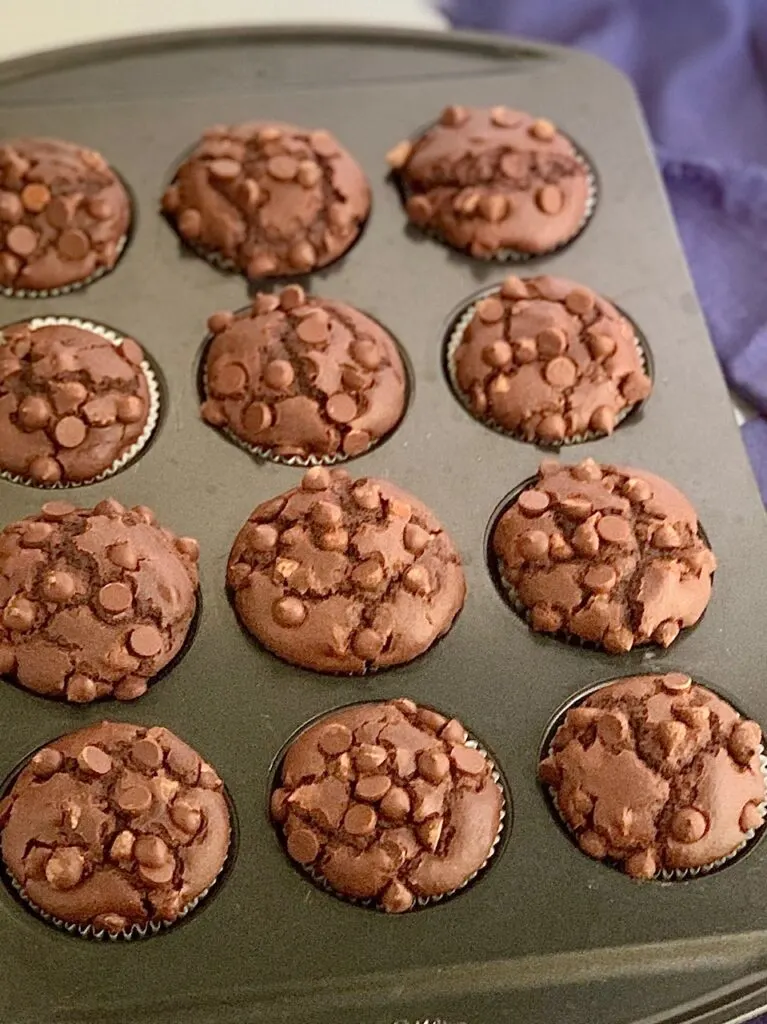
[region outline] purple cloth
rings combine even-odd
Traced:
[[[498,0],[443,0],[442,6],[456,27],[499,31],[579,47],[599,55],[623,69],[635,82],[656,144],[668,191],[705,315],[728,382],[762,413],[743,428],[743,436],[763,498],[767,502],[767,173],[767,0]]]

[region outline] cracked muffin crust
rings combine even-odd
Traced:
[[[387,481],[368,478],[353,480],[345,470],[314,467],[305,473],[300,486],[258,506],[236,538],[229,558],[227,580],[237,613],[244,627],[269,650],[290,663],[323,672],[357,674],[407,662],[423,653],[450,628],[465,599],[465,581],[458,552],[440,523],[422,503]]]
[[[59,738],[32,756],[0,804],[3,862],[25,899],[59,924],[79,926],[83,933],[144,934],[146,927],[174,921],[193,907],[212,885],[225,863],[231,836],[230,814],[219,775],[190,747],[165,728],[103,722]]]
[[[558,811],[582,850],[595,859],[613,861],[634,878],[650,878],[663,870],[683,877],[690,869],[714,867],[743,847],[763,823],[766,792],[760,757],[763,733],[756,722],[745,720],[729,704],[682,673],[628,677],[604,685],[567,712],[554,737],[549,752],[539,765],[539,779],[552,790]]]
[[[612,304],[588,288],[563,278],[544,276],[523,279],[510,275],[499,288],[477,302],[469,323],[453,337],[459,339],[449,356],[452,380],[475,418],[527,441],[555,445],[591,432],[607,436],[632,407],[649,396],[652,384],[645,370],[634,327]]]
[[[83,704],[104,696],[130,701],[145,693],[149,681],[176,656],[185,640],[196,609],[199,546],[194,538],[179,537],[157,524],[153,512],[143,505],[128,509],[113,499],[106,499],[91,509],[79,509],[65,501],[51,501],[43,505],[40,514],[13,523],[0,532],[0,672],[37,694]]]
[[[131,218],[131,203],[125,187],[100,153],[70,142],[43,138],[15,138],[0,143],[0,286],[13,292],[28,291],[44,295],[48,291],[83,284],[114,267],[124,244]]]
[[[501,106],[486,108],[451,106],[444,109],[437,123],[413,141],[400,142],[386,157],[404,194],[407,215],[413,224],[476,257],[502,256],[511,251],[532,255],[544,253],[565,244],[579,232],[589,213],[592,186],[589,171],[572,144],[550,121]]]
[[[207,130],[190,156],[179,167],[162,200],[163,209],[182,238],[204,254],[218,258],[252,278],[304,274],[333,262],[347,251],[355,241],[370,210],[370,188],[362,170],[348,151],[326,130],[312,130],[281,123],[253,122],[231,126],[215,126]]]
[[[277,294],[257,294],[251,309],[237,313],[218,312],[209,317],[208,326],[214,336],[204,356],[205,399],[201,412],[207,422],[227,430],[260,453],[282,458],[328,458],[360,455],[396,427],[404,412],[407,395],[407,376],[396,344],[384,328],[363,313],[343,303],[307,295],[299,285],[289,285]]]
[[[709,601],[716,558],[699,534],[698,518],[691,504],[673,485],[646,471],[597,463],[590,458],[569,467],[548,459],[541,464],[537,480],[502,514],[493,529],[491,546],[500,563],[501,576],[513,590],[513,599],[525,608],[530,626],[537,631],[566,634],[601,646],[610,653],[622,653],[649,641],[668,648],[682,629],[699,621]]]
[[[406,912],[419,900],[435,899],[459,889],[483,867],[492,853],[502,828],[504,797],[492,764],[482,751],[467,745],[467,732],[460,722],[404,698],[387,703],[359,705],[331,713],[303,731],[291,744],[282,763],[278,788],[272,794],[271,815],[283,834],[288,855],[315,879],[324,881],[335,893],[358,900],[369,900],[388,913]]]
[[[19,476],[35,485],[76,484],[86,482],[107,471],[142,438],[149,418],[151,404],[147,378],[141,367],[145,354],[133,339],[123,338],[119,345],[88,329],[64,323],[34,327],[28,322],[4,328],[0,335],[0,470]]]

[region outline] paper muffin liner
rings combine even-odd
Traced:
[[[127,232],[117,243],[115,261],[111,267],[102,266],[96,269],[93,274],[82,280],[58,287],[49,289],[17,289],[6,286],[0,286],[0,296],[8,298],[35,299],[54,298],[70,294],[79,291],[112,272],[116,269],[127,245],[130,236]]]
[[[149,360],[145,357],[139,367],[146,380],[149,399],[149,406],[146,423],[140,437],[107,469],[87,480],[74,482],[60,481],[51,484],[37,483],[27,477],[0,469],[0,479],[37,489],[52,490],[67,490],[86,486],[106,480],[125,467],[137,457],[152,437],[158,425],[161,408],[161,396],[160,385],[154,369]],[[33,331],[48,326],[62,325],[76,327],[93,333],[107,340],[117,347],[126,337],[103,325],[71,317],[46,316],[33,318],[27,322]]]
[[[543,631],[533,627],[531,610],[521,599],[514,584],[505,575],[503,561],[492,549],[492,539],[496,528],[503,514],[515,504],[522,493],[538,481],[537,475],[525,480],[516,487],[493,515],[487,543],[487,558],[491,575],[501,596],[522,621],[536,634],[549,637],[572,646],[614,657],[625,656],[618,652],[610,652],[599,642],[588,640],[564,629],[552,631]],[[682,627],[676,639],[688,634],[697,628],[704,618],[706,608],[699,619],[690,626]],[[698,522],[698,536],[711,551],[711,546],[702,525]],[[642,648],[652,649],[655,645],[652,641],[648,640],[633,646],[632,651]]]
[[[454,251],[462,253],[472,259],[487,263],[495,262],[506,264],[512,263],[521,264],[548,257],[555,254],[568,246],[578,238],[592,218],[599,200],[599,185],[593,166],[584,154],[569,136],[559,130],[559,134],[569,139],[574,149],[574,157],[586,173],[588,189],[582,217],[572,234],[565,240],[550,248],[534,252],[526,252],[510,248],[491,253],[475,255],[466,248],[452,243],[438,231],[426,225],[413,225],[421,234]],[[408,198],[415,194],[395,169],[392,174],[404,206]]]
[[[401,424],[407,410],[407,402],[410,391],[409,376],[406,368],[408,383],[405,405],[400,419],[388,432],[373,441],[361,452],[349,455],[343,452],[321,456],[316,455],[302,456],[281,456],[269,447],[252,445],[240,437],[228,425],[216,426],[209,424],[229,441],[255,458],[284,466],[306,468],[318,466],[331,467],[365,456],[377,448],[395,432]],[[213,339],[210,335],[204,343],[200,366],[200,392],[203,400],[207,400],[211,397],[209,391],[207,369],[205,365],[206,353]],[[407,365],[402,357],[403,367]]]
[[[473,297],[470,302],[453,321],[446,340],[444,355],[445,370],[452,390],[456,398],[473,419],[495,432],[526,444],[531,444],[540,448],[557,450],[561,448],[602,439],[612,435],[605,432],[590,430],[564,438],[560,441],[548,441],[538,438],[529,439],[520,432],[505,428],[489,417],[481,417],[472,409],[469,399],[458,383],[455,355],[480,302],[484,299],[499,292],[500,285],[492,285]],[[634,345],[644,373],[653,380],[653,369],[649,346],[644,336],[632,319],[617,307],[619,314],[632,326]],[[648,399],[647,398],[626,406],[617,412],[612,433],[634,412],[642,407]]]
[[[545,631],[537,629],[533,626],[531,611],[520,599],[515,587],[504,574],[502,560],[495,555],[495,575],[500,584],[502,595],[515,613],[521,618],[530,629],[538,635],[546,636],[575,647],[604,654],[610,657],[626,656],[620,652],[610,652],[601,643],[583,638],[564,629],[553,631]],[[648,640],[635,645],[627,654],[638,649],[651,649],[657,645]],[[703,615],[699,621],[690,626],[681,628],[677,639],[695,629],[702,619]]]
[[[326,263],[314,266],[307,270],[283,271],[279,273],[255,275],[249,275],[245,269],[232,259],[224,256],[215,250],[206,247],[184,237],[177,228],[175,219],[166,213],[165,218],[173,229],[182,245],[212,267],[223,273],[240,275],[249,283],[257,282],[294,281],[328,269],[348,255],[360,240],[368,224],[371,212],[359,223],[357,234],[347,247],[337,256]]]
[[[492,766],[491,777],[500,790],[502,800],[500,809],[498,830],[486,858],[481,865],[456,888],[447,892],[434,896],[416,896],[413,906],[408,910],[393,916],[403,916],[425,908],[461,893],[468,886],[487,871],[495,855],[504,833],[506,815],[507,795],[504,780],[494,760],[483,746],[470,734],[465,745],[481,752]],[[335,889],[313,865],[302,865],[295,861],[286,853],[291,864],[319,888],[345,903],[383,914],[388,913],[371,898],[358,898],[346,895]],[[280,841],[284,850],[284,837],[280,834]]]
[[[200,904],[216,885],[223,870],[223,867],[214,881],[188,905],[181,911],[174,921],[155,921],[142,925],[133,924],[130,928],[114,933],[103,929],[97,929],[92,925],[81,925],[66,922],[45,911],[31,900],[21,885],[9,872],[5,872],[7,879],[23,904],[48,924],[71,935],[92,940],[130,941],[136,939],[150,937],[168,929],[181,922]]]
[[[650,879],[635,879],[640,881],[678,882],[709,874],[723,867],[741,855],[759,833],[764,830],[764,824],[755,829],[751,829],[744,833],[744,840],[728,854],[705,865],[693,868],[659,869]],[[594,862],[607,866],[624,874],[631,879],[622,869],[620,861],[609,858],[598,859],[590,856],[579,847],[577,840],[577,831],[569,824],[561,810],[554,787],[544,786],[551,807],[559,823],[563,826],[580,852]],[[547,756],[554,755],[553,740],[559,727],[563,724],[568,710],[580,705],[576,703],[569,706],[562,714],[551,728],[551,741],[546,749]],[[767,758],[764,752],[764,747],[760,744],[759,751],[760,769],[767,789]],[[767,811],[767,791],[764,799],[756,808],[764,815]],[[596,687],[593,692],[597,691],[602,687]]]
[[[118,932],[111,932],[104,928],[95,928],[92,924],[84,925],[64,921],[42,908],[31,899],[21,884],[12,874],[5,863],[0,864],[0,872],[4,881],[13,891],[26,908],[51,926],[70,935],[94,941],[129,941],[148,938],[166,931],[186,920],[191,913],[222,883],[224,875],[228,873],[234,859],[236,844],[236,817],[232,800],[225,786],[223,791],[229,813],[230,827],[229,844],[221,867],[211,883],[182,909],[174,920],[151,921],[141,925],[135,924]],[[19,772],[15,772],[3,792],[8,793]]]

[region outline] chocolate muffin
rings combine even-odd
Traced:
[[[437,123],[413,141],[404,141],[391,150],[387,158],[405,198],[407,215],[413,224],[474,257],[489,258],[520,254],[534,255],[551,251],[572,240],[585,224],[593,206],[593,175],[571,142],[547,120],[501,106],[490,108],[451,106],[444,109]]]
[[[55,295],[81,286],[111,270],[115,265],[125,243],[131,219],[131,203],[124,185],[103,157],[95,151],[70,142],[43,138],[19,138],[0,143],[0,292],[13,295]]]
[[[234,436],[254,453],[280,460],[335,460],[363,453],[394,429],[404,413],[407,396],[406,374],[397,345],[384,328],[363,313],[343,303],[306,295],[299,285],[290,285],[277,294],[258,294],[251,308],[238,313],[216,312],[207,323],[214,337],[205,354],[203,418]]]
[[[761,758],[762,730],[756,722],[745,720],[729,704],[682,673],[628,677],[602,686],[567,712],[552,741],[549,752],[539,765],[539,777],[551,791],[558,812],[583,851],[593,858],[614,863],[634,878],[651,878],[661,874],[678,878],[721,865],[746,845],[763,822],[767,794]]]
[[[353,481],[345,470],[314,467],[306,472],[300,486],[258,506],[236,538],[229,558],[227,580],[237,613],[244,627],[269,650],[290,663],[323,672],[357,674],[412,661],[448,631],[462,606],[466,589],[460,558],[452,542],[436,518],[422,503],[387,481],[365,478]]]
[[[165,728],[103,722],[62,737],[38,751],[23,768],[0,805],[3,861],[12,881],[27,904],[54,923],[80,935],[133,937],[147,934],[184,916],[203,898],[224,867],[231,836],[230,813],[220,777],[193,749]]]
[[[7,327],[0,332],[0,472],[37,486],[68,485],[89,482],[115,471],[136,455],[149,438],[158,418],[158,387],[140,346],[132,339],[122,338],[105,328],[59,318],[47,318]]]
[[[91,509],[79,509],[65,501],[52,501],[43,505],[40,514],[15,522],[0,532],[0,672],[29,690],[47,697],[83,704],[109,695],[127,701],[143,695],[149,681],[175,657],[187,636],[196,609],[198,544],[193,538],[180,538],[158,525],[151,510],[142,505],[129,510],[113,499],[106,499]]]
[[[361,168],[350,154],[326,130],[311,130],[281,123],[251,122],[232,126],[215,126],[206,131],[190,156],[181,164],[163,197],[162,208],[182,238],[195,249],[228,269],[237,269],[252,278],[305,274],[333,262],[346,252],[355,241],[370,210],[370,188]]]
[[[463,724],[404,698],[392,702],[358,705],[331,713],[301,732],[288,748],[280,770],[280,786],[272,793],[271,812],[274,822],[281,827],[288,855],[318,882],[350,900],[368,901],[389,913],[401,913],[459,890],[485,866],[499,840],[504,814],[504,795],[492,762],[469,738]]]
[[[525,279],[513,276],[468,309],[456,326],[448,347],[448,368],[453,385],[465,405],[478,420],[523,440],[549,445],[609,434],[631,409],[649,396],[652,386],[634,327],[612,304],[588,288],[565,279],[544,276]]]
[[[667,648],[685,627],[691,626],[701,618],[709,601],[716,559],[701,535],[694,507],[673,485],[646,471],[586,461],[568,467],[549,460],[541,464],[538,477],[502,514],[492,530],[491,545],[514,602],[522,608],[532,629],[576,637],[618,654],[649,641]]]

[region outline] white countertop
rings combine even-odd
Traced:
[[[3,30],[0,34],[0,60],[69,45],[117,37],[183,29],[277,23],[338,23],[430,28],[444,27],[446,23],[427,0],[287,0],[35,0],[13,5],[13,13],[7,12]]]

